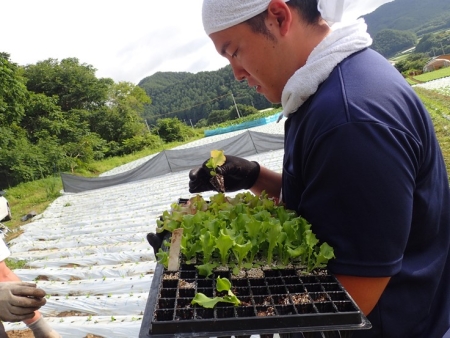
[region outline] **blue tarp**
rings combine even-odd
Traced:
[[[277,121],[279,117],[282,113],[281,112],[272,116],[251,121],[240,123],[242,124],[234,125],[229,127],[219,128],[211,130],[205,130],[204,133],[206,137],[211,136],[227,133],[240,130],[247,129],[267,124]]]

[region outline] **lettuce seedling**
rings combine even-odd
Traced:
[[[216,169],[220,166],[224,164],[226,160],[226,158],[223,151],[221,150],[212,150],[210,159],[206,162],[205,166],[211,169],[210,174],[211,175],[210,182],[213,186],[218,192],[225,192],[224,177],[216,172]]]
[[[219,275],[216,280],[216,287],[217,291],[221,292],[226,291],[227,295],[220,297],[216,297],[212,298],[208,297],[202,293],[197,293],[194,298],[190,303],[194,305],[197,304],[203,307],[208,308],[212,308],[219,302],[223,302],[230,303],[236,306],[240,305],[240,300],[235,296],[231,290],[231,282],[226,278],[221,278]]]

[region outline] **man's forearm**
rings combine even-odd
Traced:
[[[260,173],[254,185],[249,189],[255,194],[259,196],[263,190],[269,195],[267,196],[274,198],[278,201],[280,196],[282,181],[282,175],[260,165]]]

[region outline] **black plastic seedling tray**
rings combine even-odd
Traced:
[[[153,279],[139,338],[150,337],[158,338],[175,337],[214,337],[301,332],[312,332],[369,329],[371,325],[351,298],[334,276],[326,273],[314,275],[305,275],[303,271],[295,268],[271,270],[263,270],[263,277],[256,278],[251,276],[234,277],[227,271],[217,271],[208,278],[199,276],[194,265],[182,264],[177,272],[165,271],[162,265],[158,264]],[[196,293],[200,292],[210,297],[221,296],[215,288],[217,276],[228,278],[231,282],[233,292],[242,303],[236,307],[227,303],[219,303],[212,309],[190,304]],[[341,337],[339,333],[328,332],[317,337]]]

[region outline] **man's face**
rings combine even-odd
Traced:
[[[255,87],[258,93],[263,94],[271,103],[280,103],[282,91],[287,81],[296,69],[292,70],[290,66],[286,62],[288,55],[284,55],[287,51],[276,35],[271,38],[263,34],[254,32],[248,24],[243,23],[215,33],[210,35],[217,51],[229,61],[235,77],[238,81],[247,80],[249,87]]]

